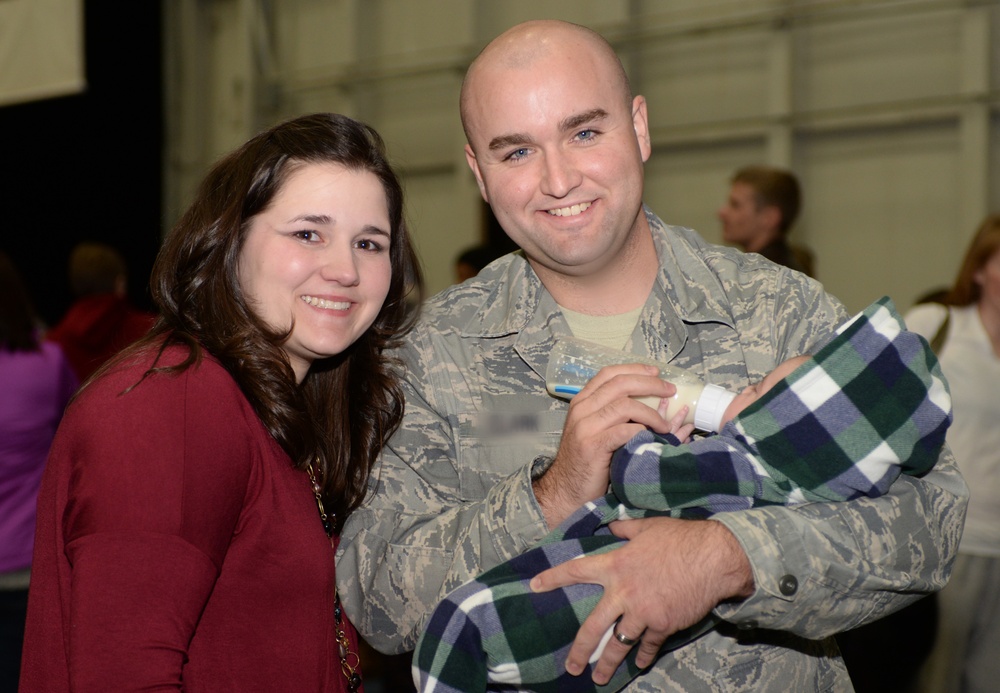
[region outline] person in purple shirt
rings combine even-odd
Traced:
[[[40,341],[37,320],[25,288],[10,258],[0,251],[0,691],[17,691],[36,515],[36,500],[44,466],[54,434],[66,405],[78,386],[77,378],[57,343]]]

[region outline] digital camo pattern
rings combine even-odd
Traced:
[[[347,522],[338,554],[338,574],[346,610],[361,633],[382,652],[412,650],[424,621],[446,593],[482,572],[529,549],[548,532],[531,490],[531,475],[540,455],[555,455],[568,405],[544,391],[546,356],[556,336],[570,333],[560,312],[519,252],[498,261],[476,278],[439,294],[426,304],[423,317],[401,350],[407,412],[372,478],[370,498]],[[845,670],[828,636],[874,619],[944,585],[960,534],[968,492],[947,450],[934,470],[921,479],[901,477],[885,497],[844,503],[762,508],[716,516],[736,535],[751,561],[758,590],[741,603],[720,605],[715,612],[730,622],[688,646],[667,655],[628,687],[629,691],[738,690],[851,690]],[[735,390],[760,379],[781,360],[810,351],[847,317],[844,308],[814,281],[752,255],[708,244],[691,230],[666,226],[647,210],[662,270],[627,348],[634,353],[668,361],[702,375],[706,380]],[[783,595],[778,585],[786,575],[796,576],[798,588],[793,595]]]
[[[577,677],[567,673],[564,664],[576,634],[601,597],[604,588],[594,584],[579,584],[542,593],[531,592],[529,580],[541,571],[571,559],[605,552],[624,541],[609,534],[605,526],[616,520],[662,514],[688,519],[764,505],[846,500],[884,495],[901,472],[923,475],[937,462],[952,418],[951,396],[936,356],[922,336],[909,332],[889,298],[884,296],[837,330],[839,334],[726,425],[719,434],[682,445],[676,437],[643,430],[611,456],[611,493],[580,509],[530,550],[489,570],[450,594],[435,609],[415,648],[413,671],[420,693],[463,693],[486,690],[488,684],[543,693],[599,693],[618,690],[638,674],[633,649],[605,686],[597,686],[591,681],[592,668]],[[671,636],[664,649],[683,646],[715,625],[714,615],[687,631]]]

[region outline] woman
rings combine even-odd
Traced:
[[[378,134],[366,126],[340,115],[312,115],[289,121],[259,135],[216,165],[158,256],[152,278],[153,297],[162,315],[148,336],[95,376],[70,406],[54,444],[42,487],[21,691],[359,691],[356,633],[342,614],[335,588],[333,548],[343,517],[361,502],[376,454],[400,418],[403,401],[383,352],[398,337],[408,314],[404,299],[409,287],[420,285],[419,272],[403,222],[401,186],[387,163]]]
[[[0,251],[0,691],[16,691],[26,613],[38,490],[47,455],[64,409],[79,383],[58,345],[40,341],[37,320],[26,289],[10,258]]]
[[[1000,293],[1000,213],[986,217],[972,240],[954,284],[941,303],[917,305],[906,317],[907,326],[935,345],[953,397],[954,421],[947,438],[971,491],[963,537],[950,581],[939,595],[939,625],[936,641],[921,683],[924,690],[945,693],[952,691],[995,691],[1000,675],[1000,542],[1000,425]]]

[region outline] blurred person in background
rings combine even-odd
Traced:
[[[127,295],[127,268],[124,258],[117,250],[105,244],[87,241],[77,244],[71,253],[69,261],[69,277],[71,287],[76,299],[60,322],[46,334],[46,339],[59,343],[82,383],[113,355],[148,332],[155,319],[154,315],[138,310],[129,303]]]
[[[759,253],[771,261],[815,277],[813,255],[807,248],[793,244],[787,238],[801,208],[801,188],[797,179],[789,170],[764,166],[747,166],[736,171],[731,179],[731,187],[726,202],[717,212],[723,228],[723,241],[738,246],[745,252]]]
[[[480,271],[492,262],[506,253],[503,249],[496,248],[489,244],[483,244],[466,248],[455,259],[455,283],[460,283],[470,278],[477,276]]]
[[[17,691],[36,517],[36,500],[46,458],[63,411],[79,382],[57,344],[40,341],[37,318],[23,282],[9,257],[0,251],[0,691]]]
[[[981,223],[963,259],[954,284],[938,303],[917,304],[905,317],[909,329],[923,335],[935,347],[953,396],[954,423],[946,438],[972,491],[958,556],[948,585],[938,594],[938,632],[931,655],[921,677],[921,688],[928,693],[984,693],[998,690],[1000,683],[1000,478],[1000,288],[1000,214],[990,215]]]

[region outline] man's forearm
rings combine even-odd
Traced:
[[[721,617],[736,624],[790,631],[805,638],[818,639],[862,625],[945,585],[959,542],[969,492],[947,449],[935,469],[921,478],[901,476],[886,495],[877,499],[864,498],[841,503],[814,503],[791,508],[777,506],[717,515],[713,518],[729,527],[754,566],[755,592],[739,604],[722,604],[715,611]]]

